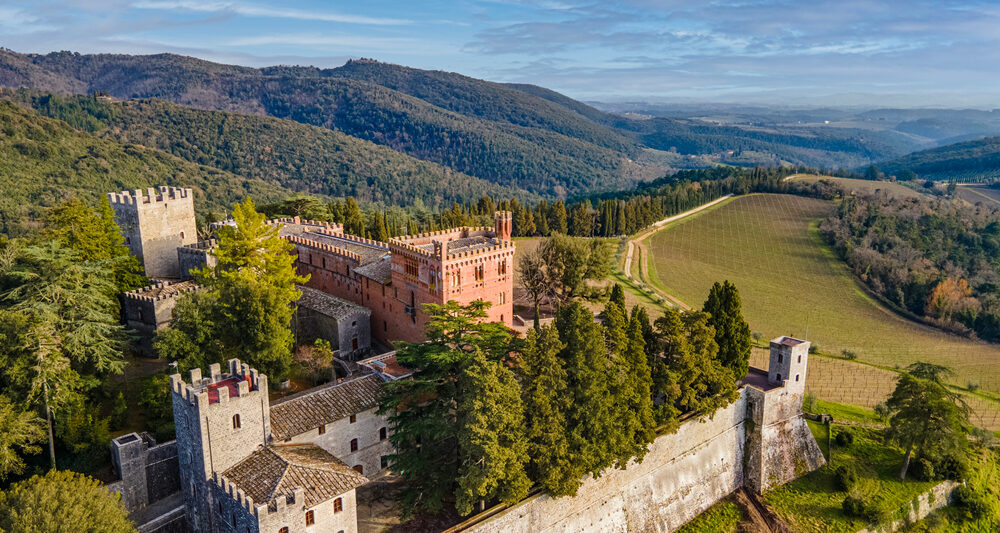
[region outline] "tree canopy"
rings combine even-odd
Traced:
[[[86,533],[135,533],[135,529],[117,495],[110,492],[97,480],[82,474],[63,470],[51,470],[43,476],[36,475],[27,480],[16,483],[7,490],[0,493],[0,531],[43,533],[64,533],[70,531]]]

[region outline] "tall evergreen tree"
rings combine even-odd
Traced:
[[[718,346],[714,339],[714,330],[708,323],[708,315],[703,312],[681,312],[671,309],[655,322],[661,348],[670,373],[669,380],[670,390],[659,390],[682,412],[696,412],[703,416],[710,416],[719,408],[724,407],[736,399],[739,393],[731,370],[718,359]]]
[[[613,283],[611,291],[609,301],[618,304],[622,310],[626,309],[625,299],[625,295],[623,287],[618,283]]]
[[[752,347],[751,329],[743,317],[741,307],[741,298],[735,286],[727,280],[723,283],[716,282],[711,289],[702,311],[709,313],[708,324],[715,329],[715,340],[718,345],[718,353],[721,360],[733,373],[736,379],[741,379],[746,376],[749,368],[749,359]]]
[[[555,327],[547,326],[538,330],[529,330],[522,353],[521,369],[524,383],[523,390],[523,400],[526,417],[530,477],[552,496],[575,495],[584,472],[579,464],[573,460],[567,429],[567,412],[570,406],[566,395],[567,383],[567,374],[558,356],[563,347]]]
[[[565,204],[561,201],[557,201],[551,205],[549,220],[550,231],[562,234],[568,234],[568,218]]]
[[[653,410],[652,395],[652,375],[648,364],[642,328],[639,317],[634,314],[629,321],[627,333],[628,344],[624,352],[617,361],[622,377],[620,400],[620,412],[624,421],[625,443],[619,463],[622,468],[628,461],[628,457],[633,457],[640,463],[648,450],[648,446],[656,437],[655,429],[656,423]]]
[[[344,211],[344,231],[349,234],[361,237],[366,237],[365,225],[361,210],[356,201],[353,197],[347,197],[345,202]]]
[[[472,352],[470,363],[460,378],[461,398],[457,410],[459,422],[457,434],[459,458],[456,498],[456,508],[461,515],[468,515],[478,503],[481,511],[484,507],[483,502],[495,499],[509,506],[526,497],[531,485],[524,468],[528,460],[523,406],[520,387],[512,371],[499,361],[488,361],[481,350]]]
[[[609,388],[610,367],[601,327],[594,322],[593,315],[578,302],[572,302],[560,308],[556,318],[556,327],[565,346],[560,353],[560,358],[565,362],[567,375],[567,397],[571,403],[567,416],[571,450],[573,461],[582,466],[584,471],[597,474],[614,463],[616,452],[610,445],[621,441],[617,438],[616,409]]]

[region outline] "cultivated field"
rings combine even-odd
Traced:
[[[839,354],[843,349],[854,351],[861,360],[892,368],[920,360],[948,365],[958,373],[952,381],[963,387],[972,382],[988,392],[1000,392],[1000,347],[951,335],[900,317],[874,301],[852,277],[843,264],[823,245],[815,229],[817,224],[834,207],[831,202],[788,195],[761,194],[741,197],[678,222],[648,239],[653,259],[650,270],[654,283],[694,307],[700,307],[713,281],[731,279],[741,291],[744,313],[753,331],[762,333],[765,339],[785,334],[807,337],[824,353]],[[836,385],[845,390],[856,387],[845,378]],[[830,398],[851,403],[869,403],[847,398]]]
[[[883,181],[875,181],[859,179],[844,178],[829,176],[823,176],[799,174],[790,177],[789,181],[809,182],[810,183],[822,180],[830,180],[842,186],[847,194],[858,193],[873,193],[879,191],[884,191],[894,196],[904,198],[922,196],[922,193],[898,183]]]
[[[987,187],[968,185],[961,185],[956,188],[956,193],[958,197],[974,205],[980,203],[991,208],[1000,208],[1000,190]]]

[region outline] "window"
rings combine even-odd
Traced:
[[[801,375],[797,374],[796,373],[795,380],[797,383],[799,380],[799,376]]]
[[[801,363],[801,361],[802,363],[801,358],[802,360],[801,355],[799,355],[797,361],[799,363]]]
[[[357,351],[358,349],[358,339],[356,335],[352,337],[352,350]]]
[[[182,240],[185,236],[185,232],[183,231],[181,231],[179,235]]]
[[[356,421],[356,415],[352,414],[349,419],[349,423],[355,423]]]
[[[338,513],[343,511],[342,503],[342,498],[338,498],[334,500],[334,513]]]
[[[352,327],[357,327],[357,321],[353,321],[352,323]]]
[[[241,428],[241,423],[240,416],[239,414],[235,414],[234,416],[233,414],[233,429],[237,429]]]
[[[355,438],[350,441],[350,451],[355,453],[358,449],[358,440],[359,439]]]
[[[417,264],[414,260],[407,258],[404,261],[404,271],[406,275],[415,278],[419,275],[419,268]]]
[[[505,302],[505,295],[504,291],[499,293],[498,304],[503,305]]]
[[[484,279],[484,267],[482,265],[474,267],[474,277],[476,282],[482,282]]]
[[[387,439],[387,429],[386,427],[382,427],[379,431],[379,440],[382,441]]]
[[[777,381],[780,382],[782,381],[782,377],[780,373],[778,373],[777,376]]]
[[[387,321],[383,321],[383,330],[384,332],[387,331]]]
[[[321,425],[317,427],[318,431],[319,436],[320,435],[325,434],[325,425]]]
[[[353,470],[354,470],[360,474],[363,474],[363,465],[358,464],[360,465],[354,465]]]
[[[380,466],[383,470],[384,469],[388,468],[389,462],[389,457],[387,456],[381,456],[380,461]]]
[[[305,517],[306,526],[310,526],[315,524],[314,510],[310,510],[306,512]]]
[[[237,518],[235,513],[233,513],[231,518],[233,530],[234,528],[234,531],[237,526]]]
[[[279,531],[279,533],[289,533],[289,529],[286,525],[286,527],[282,527]]]
[[[223,509],[221,500],[217,502],[218,504],[218,511],[220,515],[223,513]]]
[[[782,353],[778,353],[778,358],[777,362],[780,363],[784,362],[783,361],[783,355]]]

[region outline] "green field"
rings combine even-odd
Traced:
[[[884,191],[896,197],[904,198],[922,196],[923,194],[899,183],[884,181],[875,181],[869,180],[800,174],[791,176],[788,181],[793,181],[806,182],[810,183],[822,180],[830,180],[841,185],[848,194],[856,194],[863,193],[870,194],[879,191]]]
[[[823,244],[816,229],[820,220],[834,208],[831,202],[789,195],[758,194],[738,198],[682,220],[648,239],[653,259],[650,270],[653,283],[691,305],[699,308],[713,282],[726,279],[733,281],[742,293],[744,313],[752,329],[770,339],[782,334],[808,337],[823,353],[838,354],[846,348],[857,353],[860,360],[892,368],[920,360],[948,365],[958,373],[952,381],[963,387],[972,382],[991,392],[1000,392],[1000,346],[968,340],[903,318],[875,302],[853,278],[841,261]],[[844,376],[843,388],[855,388]]]

